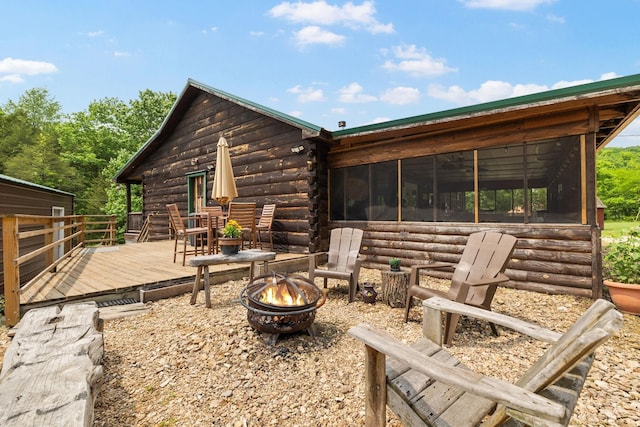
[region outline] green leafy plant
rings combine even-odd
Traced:
[[[391,268],[391,270],[395,271],[399,270],[401,262],[402,261],[398,258],[392,257],[393,258],[389,258],[389,264]]]
[[[606,249],[606,253],[603,259],[604,263],[605,277],[616,282],[630,284],[640,284],[640,226],[630,230],[628,235],[617,240],[607,245]]]
[[[234,220],[228,220],[224,228],[222,229],[222,233],[223,237],[230,238],[239,238],[241,235],[242,231],[242,227]]]

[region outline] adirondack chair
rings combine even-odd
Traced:
[[[181,252],[183,256],[182,265],[185,266],[186,255],[191,254],[197,255],[199,247],[203,256],[205,253],[204,244],[204,240],[208,238],[208,228],[199,226],[195,227],[187,227],[183,218],[181,216],[177,204],[169,204],[166,205],[169,215],[170,224],[175,233],[174,240],[174,256],[173,261],[175,264],[177,254]],[[194,246],[193,250],[187,250],[187,242],[190,237],[194,237]],[[178,240],[181,239],[183,243],[182,252],[178,248]]]
[[[470,234],[460,260],[457,264],[442,262],[436,262],[412,266],[410,280],[405,307],[404,321],[407,322],[414,296],[423,299],[438,296],[489,310],[498,285],[509,280],[504,272],[515,246],[517,239],[513,236],[496,232],[482,232]],[[447,292],[420,286],[420,271],[426,269],[455,268],[450,286]],[[445,345],[452,341],[460,315],[448,313],[445,322]],[[498,334],[496,327],[491,323],[491,328],[494,334]]]
[[[366,425],[381,427],[386,423],[385,404],[408,426],[436,425],[443,426],[462,426],[528,425],[567,426],[592,362],[594,351],[622,326],[622,315],[607,300],[599,299],[562,335],[518,319],[434,296],[424,302],[424,336],[410,346],[396,339],[385,331],[366,324],[361,324],[350,329],[348,334],[365,343],[365,359]],[[442,338],[440,327],[433,327],[447,311],[487,320],[540,340],[553,343],[515,384],[474,373],[439,345]]]
[[[336,228],[331,231],[327,266],[326,270],[318,268],[318,257],[327,253],[319,253],[311,254],[309,258],[309,278],[313,283],[315,276],[324,277],[324,287],[327,288],[327,278],[343,280],[349,281],[349,303],[354,302],[357,287],[361,263],[364,257],[359,254],[363,235],[363,231],[359,229],[349,228]]]

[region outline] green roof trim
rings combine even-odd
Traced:
[[[322,127],[318,126],[295,117],[281,112],[249,100],[233,95],[229,93],[212,87],[199,82],[192,79],[188,79],[188,84],[207,92],[228,100],[237,104],[242,105],[255,111],[288,123],[301,128],[305,128],[317,132],[321,131]]]
[[[27,181],[12,177],[6,175],[0,174],[0,181],[5,181],[11,183],[20,185],[40,189],[49,192],[67,195],[75,197],[75,194],[56,189]]]
[[[624,88],[630,86],[640,85],[640,74],[598,81],[596,82],[573,86],[505,99],[432,113],[356,127],[332,132],[332,137],[337,138],[384,130],[388,128],[409,126],[423,122],[451,119],[462,116],[485,113],[492,111],[561,99]]]

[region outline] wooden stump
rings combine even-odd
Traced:
[[[381,297],[382,301],[394,308],[405,307],[406,303],[407,292],[409,284],[410,273],[403,271],[392,271],[388,270],[386,271],[381,271],[382,284]]]
[[[101,363],[103,355],[103,340],[97,305],[92,303],[66,304],[61,312],[58,307],[37,308],[27,312],[18,326],[18,330],[5,354],[0,377],[0,426],[42,426],[87,427],[93,425],[94,401],[102,381],[103,371]]]

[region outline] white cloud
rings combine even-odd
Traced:
[[[24,75],[28,75],[30,76],[42,74],[49,74],[57,72],[58,70],[54,64],[46,62],[17,59],[8,57],[0,60],[0,81],[4,81],[12,83],[20,83],[24,81]]]
[[[458,71],[454,68],[448,67],[445,59],[435,59],[423,48],[418,48],[414,45],[408,45],[404,46],[395,46],[392,51],[398,61],[387,60],[381,67],[389,71],[398,71],[405,72],[417,77],[433,77],[442,75],[451,72]]]
[[[490,80],[482,83],[478,89],[467,91],[456,85],[445,88],[440,85],[433,84],[428,87],[428,94],[435,98],[445,100],[458,105],[467,105],[486,102],[537,93],[553,89],[557,89],[579,85],[593,82],[593,80],[587,79],[582,80],[566,81],[561,81],[557,82],[550,87],[546,85],[532,84],[512,84],[507,82]],[[611,72],[601,75],[599,80],[603,80],[618,77],[615,73]]]
[[[265,32],[261,31],[250,31],[250,36],[255,37],[261,37],[265,35]]]
[[[297,95],[297,100],[302,103],[315,102],[320,102],[325,100],[324,95],[322,90],[311,87],[306,88],[302,88],[299,84],[293,87],[286,91]]]
[[[117,57],[128,57],[132,56],[131,53],[124,51],[114,51],[114,56]]]
[[[341,107],[336,107],[329,110],[334,114],[344,114],[346,113],[346,109]]]
[[[553,3],[556,0],[458,0],[467,7],[471,8],[488,9],[494,9],[518,11],[527,11],[532,10],[541,5]]]
[[[99,31],[95,31],[89,32],[88,31],[87,36],[92,37],[97,37],[103,35],[105,32],[102,30],[97,30]]]
[[[297,44],[302,47],[307,45],[314,44],[341,45],[344,41],[345,37],[322,29],[317,26],[308,26],[294,33],[294,38]]]
[[[25,80],[18,74],[11,74],[4,76],[0,76],[0,82],[20,83],[21,83]]]
[[[565,24],[565,18],[563,17],[552,14],[548,14],[546,18],[548,22],[559,24]]]
[[[298,24],[310,24],[326,26],[337,25],[341,25],[353,29],[358,29],[362,28],[374,34],[381,33],[390,33],[394,32],[392,23],[386,24],[382,24],[375,19],[376,10],[373,1],[366,1],[359,5],[349,2],[346,3],[342,6],[330,5],[323,0],[306,3],[299,1],[294,3],[290,2],[282,2],[269,10],[269,14],[273,17],[278,18],[282,18],[290,22]]]
[[[303,112],[297,110],[287,113],[291,116],[299,118],[300,117],[303,115]]]
[[[377,117],[367,122],[362,124],[362,126],[386,122],[392,120],[388,117]]]
[[[389,89],[380,97],[380,100],[386,103],[394,105],[404,105],[413,103],[417,103],[420,99],[420,90],[416,88],[406,87],[400,86],[395,88]]]
[[[340,89],[339,92],[339,101],[346,103],[366,103],[375,101],[378,99],[374,96],[362,93],[364,88],[359,84],[354,82],[347,86]]]

